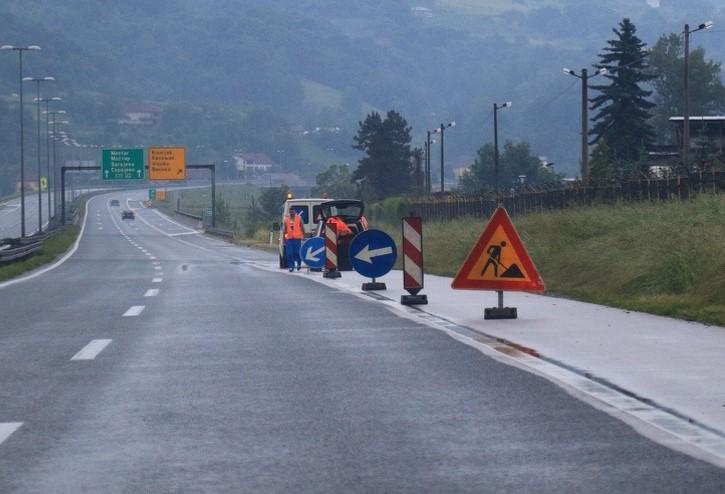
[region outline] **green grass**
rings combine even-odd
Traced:
[[[573,210],[532,214],[514,219],[514,223],[546,284],[548,293],[586,301],[725,326],[725,196],[702,196],[690,202],[677,203],[640,204],[614,207],[604,206]],[[479,220],[467,219],[447,222],[431,222],[424,224],[425,272],[453,277],[482,231],[486,222]],[[400,225],[382,226],[398,240],[400,236]]]
[[[75,241],[80,231],[80,226],[72,225],[65,228],[59,233],[45,242],[40,250],[24,260],[5,265],[0,265],[0,281],[4,281],[18,276],[22,274],[40,267],[53,261],[66,252]]]

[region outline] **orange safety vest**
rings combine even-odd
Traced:
[[[340,236],[351,235],[352,231],[344,221],[340,218],[336,216],[328,218],[327,223],[336,225],[337,235]]]
[[[304,229],[301,220],[300,215],[295,215],[294,221],[293,223],[288,215],[286,215],[284,219],[284,239],[304,239]]]

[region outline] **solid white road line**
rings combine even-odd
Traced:
[[[0,445],[12,434],[24,424],[21,422],[10,422],[8,423],[0,423]]]
[[[137,316],[141,314],[145,308],[145,306],[140,305],[142,306],[133,306],[128,309],[123,315],[123,317],[132,317]]]
[[[144,297],[153,297],[157,296],[160,290],[158,289],[150,289],[145,292]]]
[[[97,339],[93,340],[70,359],[73,361],[78,360],[94,360],[98,354],[104,350],[112,341],[111,339]]]
[[[158,277],[156,277],[152,279],[152,283],[161,283],[163,279],[164,278]]]
[[[38,270],[29,275],[17,278],[1,283],[0,284],[0,289],[38,277],[52,270],[66,262],[77,250],[83,237],[85,230],[89,213],[89,207],[96,197],[93,197],[88,201],[81,228],[81,230],[71,249],[62,257],[56,262],[47,267]]]

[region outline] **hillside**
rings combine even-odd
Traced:
[[[624,16],[632,17],[645,41],[654,42],[661,33],[681,30],[684,23],[712,19],[720,26],[725,25],[725,11],[713,0],[651,0],[647,1],[605,0],[595,8],[574,0],[519,1],[439,0],[384,0],[343,3],[327,0],[269,0],[262,5],[254,0],[130,0],[123,2],[75,0],[65,2],[8,0],[0,8],[0,16],[5,20],[4,42],[42,44],[42,56],[27,56],[27,73],[42,71],[55,74],[74,117],[74,131],[91,141],[119,143],[137,136],[121,136],[111,123],[124,102],[150,101],[173,105],[186,118],[229,116],[218,157],[235,148],[258,148],[272,154],[282,149],[291,168],[313,160],[315,169],[328,165],[317,160],[356,160],[349,144],[358,120],[371,108],[400,110],[414,126],[415,144],[421,145],[424,131],[444,121],[457,120],[458,127],[447,135],[446,150],[452,166],[468,163],[479,145],[492,137],[490,110],[493,101],[513,100],[515,108],[502,114],[501,137],[531,141],[533,150],[557,163],[557,170],[574,175],[577,169],[578,81],[561,73],[561,67],[581,68],[594,62],[617,22]],[[703,44],[711,57],[725,59],[722,31],[716,29],[693,38],[693,44]],[[7,57],[0,61],[0,90],[4,95],[16,91],[17,66]],[[292,130],[316,128],[341,128],[341,134],[314,136],[315,142],[301,142]],[[431,18],[412,15],[415,6],[431,8]],[[171,129],[163,135],[179,140],[192,137]],[[249,115],[270,114],[272,122],[257,118],[250,120]],[[194,146],[219,147],[219,143],[195,142]],[[303,150],[314,148],[314,160]]]

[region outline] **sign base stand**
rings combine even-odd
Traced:
[[[310,268],[308,269],[312,272],[322,272],[322,268]]]
[[[341,277],[341,273],[339,271],[335,270],[328,270],[324,272],[323,277],[332,279],[339,278]]]
[[[403,305],[424,305],[428,304],[427,294],[422,294],[420,295],[402,295],[400,302]]]
[[[503,307],[503,291],[497,291],[498,297],[498,306],[496,307],[484,308],[484,319],[488,320],[501,319],[517,319],[517,309],[514,307]]]
[[[365,291],[369,291],[386,290],[387,288],[385,283],[383,282],[376,282],[376,278],[372,278],[372,282],[367,282],[362,284],[362,290]]]

